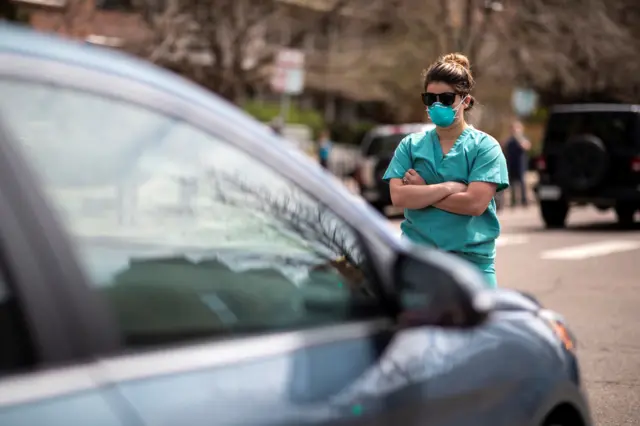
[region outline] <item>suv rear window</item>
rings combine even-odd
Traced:
[[[563,144],[573,136],[589,134],[598,137],[606,144],[610,146],[626,146],[631,145],[634,141],[634,127],[636,123],[636,114],[631,112],[595,112],[560,113],[552,114],[547,125],[547,131],[545,139],[545,146]]]
[[[379,157],[383,156],[388,157],[392,156],[396,148],[400,142],[408,134],[400,133],[396,134],[381,136],[374,136],[370,143],[365,149],[364,156],[372,156]]]

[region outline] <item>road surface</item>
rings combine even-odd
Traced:
[[[568,229],[550,231],[543,228],[536,207],[501,211],[502,235],[498,243],[497,272],[499,285],[530,292],[536,295],[544,305],[563,314],[578,337],[578,351],[584,379],[592,408],[595,424],[601,426],[640,425],[640,223],[632,229],[621,230],[616,227],[614,215],[587,208],[577,209],[570,214]],[[400,221],[392,220],[392,226],[397,227]]]

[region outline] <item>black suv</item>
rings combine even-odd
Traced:
[[[564,227],[567,214],[572,204],[591,204],[602,210],[615,208],[620,225],[631,225],[635,212],[640,209],[640,105],[604,104],[576,104],[556,106],[552,108],[546,131],[541,155],[535,163],[540,177],[536,190],[540,205],[542,217],[548,228]]]

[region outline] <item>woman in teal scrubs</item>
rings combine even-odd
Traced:
[[[500,226],[496,212],[495,195],[509,186],[506,161],[500,145],[494,138],[466,123],[464,113],[472,108],[475,100],[470,94],[475,83],[471,73],[468,59],[460,54],[447,54],[430,66],[426,73],[422,98],[431,120],[437,127],[433,130],[409,135],[401,141],[383,178],[389,182],[393,205],[404,208],[405,218],[401,225],[403,236],[416,243],[434,247],[457,255],[475,264],[486,277],[487,285],[492,288],[497,286],[495,270],[496,240],[500,233]]]

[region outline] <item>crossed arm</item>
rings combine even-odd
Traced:
[[[390,186],[391,198],[394,206],[410,209],[420,209],[432,206],[448,212],[462,215],[475,216],[482,215],[486,210],[491,200],[495,196],[497,185],[492,183],[482,182],[471,182],[468,186],[458,182],[447,182],[429,185],[411,168],[405,175],[407,183],[403,183],[403,179],[390,179]]]
[[[497,186],[496,184],[485,182],[471,182],[468,186],[466,191],[453,194],[434,204],[434,207],[453,213],[472,216],[480,216],[486,211],[490,202],[495,195]]]

